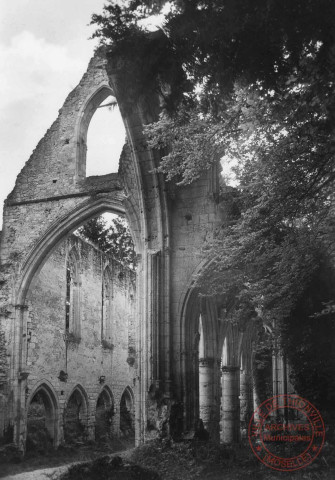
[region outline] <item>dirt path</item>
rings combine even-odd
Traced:
[[[1,480],[58,480],[61,474],[65,473],[70,466],[79,463],[86,463],[84,462],[72,462],[64,465],[50,468],[46,468],[33,470],[6,476],[1,478]],[[125,461],[129,460],[134,449],[130,449],[125,451],[116,453],[109,455],[111,458],[117,455],[121,457]]]
[[[71,464],[69,464],[59,467],[49,468],[20,473],[19,474],[2,477],[5,480],[57,480],[62,473],[66,472]]]

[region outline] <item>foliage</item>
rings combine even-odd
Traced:
[[[162,2],[131,1],[119,10],[105,9],[104,16],[93,16],[93,22],[99,27],[96,33],[111,52],[122,55],[127,64],[125,75],[140,66],[139,83],[129,96],[132,101],[153,91],[161,93],[165,106],[157,122],[145,126],[149,147],[160,150],[163,158],[158,170],[181,186],[195,181],[214,163],[220,160],[233,163],[235,181],[233,190],[222,185],[221,206],[227,205],[227,197],[234,207],[203,252],[212,260],[210,268],[196,280],[203,294],[233,298],[230,315],[238,319],[245,310],[263,322],[264,328],[273,336],[281,323],[289,322],[291,329],[306,322],[306,346],[313,336],[310,324],[313,314],[324,316],[333,311],[334,296],[310,303],[308,313],[302,307],[303,300],[312,287],[325,259],[330,263],[334,252],[335,120],[335,3],[331,0],[258,0],[251,2],[243,0],[183,0],[171,2],[172,6],[158,35],[160,39],[152,57],[146,53],[151,48],[142,18],[158,11]],[[297,388],[306,389],[303,381],[305,366],[296,361]],[[297,313],[298,307],[307,314],[299,323]],[[129,15],[124,23],[120,26],[122,15]],[[330,336],[334,339],[334,331],[330,328]]]
[[[167,40],[161,44],[162,49],[157,63],[148,61],[144,54],[140,55],[141,43],[145,44],[146,23],[142,20],[159,12],[166,2],[145,0],[131,0],[120,5],[120,1],[110,0],[105,6],[102,14],[93,14],[92,23],[98,27],[94,35],[114,53],[120,54],[132,61],[137,60],[137,65],[147,70],[147,76],[141,76],[144,90],[152,87],[154,83],[158,89],[161,82],[168,83],[170,87],[169,97],[178,101],[187,101],[197,85],[201,85],[204,92],[201,103],[203,108],[219,115],[225,108],[225,101],[234,87],[236,81],[250,84],[260,80],[273,88],[277,85],[277,79],[292,73],[299,64],[302,54],[308,45],[320,42],[321,46],[319,50],[317,61],[326,71],[329,62],[334,40],[334,27],[333,22],[335,6],[331,0],[297,0],[293,3],[289,0],[278,1],[264,0],[249,2],[242,0],[172,0],[161,30]],[[170,63],[172,59],[186,75],[183,82],[180,76],[171,76]],[[143,53],[149,53],[144,45]]]
[[[124,263],[133,268],[136,260],[136,255],[134,250],[134,246],[129,228],[125,220],[120,217],[115,217],[108,225],[105,219],[101,216],[90,220],[78,229],[78,234],[94,243],[100,249],[104,252],[112,255],[116,259]]]
[[[335,271],[330,267],[328,258],[323,258],[310,284],[300,297],[293,310],[291,316],[282,323],[281,329],[282,343],[284,351],[292,368],[291,381],[298,392],[304,397],[310,400],[322,413],[324,420],[334,435],[335,427],[335,418],[333,406],[335,399],[335,383],[334,379],[335,359],[333,344],[335,333],[335,316],[334,311],[319,317],[311,316],[311,313],[320,310],[322,303],[333,297],[333,290],[335,279]],[[330,434],[327,439],[330,440]]]
[[[273,337],[263,330],[259,332],[259,336],[255,348],[255,354],[253,376],[254,387],[257,393],[258,397],[260,403],[273,396],[272,381],[272,364],[273,342]]]
[[[93,22],[100,27],[96,33],[113,52],[121,53],[132,63],[134,53],[137,64],[142,61],[146,75],[141,74],[142,90],[152,91],[155,85],[170,84],[166,98],[175,109],[163,111],[158,121],[146,127],[149,146],[163,151],[163,157],[159,170],[179,184],[187,184],[199,178],[204,170],[223,157],[236,162],[236,215],[220,230],[206,252],[213,259],[211,271],[199,280],[206,294],[239,291],[237,302],[249,303],[266,323],[287,316],[317,267],[317,251],[321,246],[320,233],[328,228],[335,175],[334,167],[335,113],[335,33],[333,23],[328,19],[333,18],[334,3],[327,0],[321,1],[272,2],[266,0],[255,2],[221,0],[211,1],[186,0],[172,3],[174,7],[166,17],[163,29],[168,44],[154,52],[159,64],[146,63],[146,56],[134,51],[146,36],[140,19],[158,9],[162,3],[134,1],[123,7],[116,7],[111,1],[103,16],[93,16]],[[167,52],[170,48],[175,63],[186,75],[186,79],[165,76],[171,70]]]
[[[160,168],[170,179],[175,179],[181,184],[189,183],[200,176],[203,169],[224,155],[225,160],[235,159],[236,188],[234,197],[235,213],[217,233],[213,243],[207,246],[207,255],[214,260],[207,274],[199,279],[207,294],[222,293],[226,294],[232,290],[239,292],[237,302],[249,302],[267,325],[274,320],[280,320],[288,315],[318,267],[320,248],[333,249],[332,237],[334,224],[333,193],[335,176],[334,163],[334,130],[335,96],[333,92],[335,63],[327,70],[318,64],[319,44],[314,44],[305,49],[301,56],[299,66],[294,75],[278,77],[275,89],[267,89],[265,81],[242,86],[236,83],[232,94],[220,116],[201,113],[201,106],[191,110],[184,107],[172,118],[163,113],[158,122],[146,128],[150,147],[169,148],[169,153],[163,158]]]

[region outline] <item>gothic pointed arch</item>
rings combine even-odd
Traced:
[[[120,431],[122,436],[127,437],[134,437],[135,433],[135,412],[134,395],[133,390],[128,385],[124,390],[121,397],[120,402]]]
[[[87,434],[89,407],[88,397],[84,388],[79,384],[77,384],[69,395],[64,408],[64,438],[67,443],[72,443],[76,441],[83,441],[87,439]]]
[[[51,442],[52,446],[55,447],[59,444],[59,405],[57,396],[52,386],[49,382],[42,380],[34,387],[27,400],[26,414],[27,416],[27,446],[29,450],[30,443],[39,439],[40,438],[45,443]]]
[[[95,421],[95,439],[99,441],[103,439],[105,440],[110,437],[113,433],[114,427],[114,422],[115,408],[113,394],[108,386],[104,386],[100,392],[96,402]]]
[[[91,218],[105,212],[109,212],[124,215],[123,196],[119,194],[112,198],[102,196],[86,201],[70,210],[52,224],[41,237],[37,243],[28,253],[22,267],[21,275],[17,287],[17,302],[23,305],[31,282],[34,276],[42,267],[52,250],[62,242],[65,236],[74,231],[84,223]]]
[[[76,126],[76,167],[75,171],[77,180],[85,179],[86,175],[87,140],[87,134],[90,122],[95,112],[101,103],[108,97],[115,94],[112,89],[107,83],[101,85],[92,93],[86,99],[82,107],[78,116],[78,120]]]

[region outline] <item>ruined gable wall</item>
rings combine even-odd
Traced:
[[[53,124],[39,143],[18,176],[13,190],[7,199],[4,210],[3,233],[1,240],[1,261],[3,265],[11,260],[10,256],[14,251],[17,257],[22,261],[29,250],[47,229],[52,224],[67,213],[83,203],[98,192],[116,192],[115,195],[120,202],[122,195],[118,195],[121,189],[117,174],[85,178],[78,176],[78,166],[85,161],[85,145],[78,145],[84,141],[79,134],[79,126],[83,113],[83,108],[96,91],[108,84],[108,79],[105,69],[105,59],[98,54],[91,60],[86,73],[78,85],[68,96],[59,112],[58,118]]]
[[[15,433],[15,442],[21,443],[20,423],[23,412],[25,382],[21,381],[21,371],[25,366],[27,342],[21,331],[26,331],[26,323],[30,321],[26,314],[25,289],[29,283],[33,270],[48,252],[60,239],[57,228],[65,235],[80,224],[78,211],[82,212],[82,222],[91,216],[107,210],[125,211],[137,240],[142,234],[142,223],[139,197],[137,193],[136,175],[129,151],[127,172],[124,176],[132,192],[129,199],[125,199],[118,174],[84,178],[83,171],[78,176],[78,152],[84,159],[85,151],[85,143],[79,126],[85,113],[82,107],[98,92],[108,84],[108,79],[105,69],[105,59],[97,55],[91,61],[87,71],[80,83],[67,98],[56,120],[43,138],[18,176],[14,189],[5,202],[3,232],[0,243],[0,331],[5,333],[9,361],[8,378],[11,394],[14,395],[12,417],[18,420]],[[131,359],[126,365],[127,370],[134,360],[136,345],[134,338],[136,329],[132,323],[130,340],[131,346],[125,354],[115,355],[121,361]],[[125,319],[125,315],[119,314],[120,322]],[[68,221],[65,230],[62,225]]]
[[[78,138],[77,134],[78,120],[79,115],[88,98],[102,85],[108,85],[108,79],[104,66],[106,61],[102,56],[96,55],[91,60],[87,70],[77,87],[69,94],[59,112],[58,117],[40,141],[19,174],[13,192],[8,196],[9,201],[35,200],[41,198],[79,192],[80,188],[75,184],[77,144]]]
[[[78,86],[70,93],[60,111],[57,119],[40,142],[18,176],[14,189],[5,202],[2,233],[0,239],[0,331],[5,337],[5,352],[2,352],[7,360],[6,374],[9,385],[8,393],[12,392],[21,397],[18,373],[21,363],[21,351],[26,350],[26,342],[20,331],[25,328],[25,320],[24,307],[18,299],[18,286],[22,277],[22,270],[29,255],[52,225],[69,216],[76,209],[85,208],[95,202],[113,203],[122,206],[123,195],[117,173],[99,177],[79,178],[77,174],[78,166],[78,131],[84,107],[97,90],[109,84],[104,66],[106,61],[98,55],[91,60],[88,69]],[[85,153],[85,147],[83,143],[81,155]]]
[[[36,385],[42,380],[51,384],[57,394],[60,405],[64,406],[73,388],[79,383],[87,393],[90,402],[89,425],[92,431],[95,421],[95,410],[97,399],[102,387],[107,384],[113,394],[117,407],[124,389],[128,385],[133,385],[136,365],[130,366],[128,362],[129,333],[131,329],[128,324],[134,322],[133,313],[135,299],[134,294],[134,273],[80,239],[72,236],[70,240],[66,240],[51,255],[33,282],[28,298],[29,318],[27,325],[27,334],[30,339],[27,343],[27,369],[30,373],[27,382],[27,387],[31,393]],[[80,253],[80,276],[81,280],[80,300],[81,339],[79,343],[70,343],[67,350],[67,368],[64,336],[65,328],[66,262],[67,252],[74,245]],[[111,340],[112,348],[103,348],[101,343],[102,291],[102,269],[109,262],[112,275],[112,313]],[[67,383],[58,379],[60,370],[67,371],[68,375]],[[105,383],[101,385],[98,378],[103,374],[106,378]]]

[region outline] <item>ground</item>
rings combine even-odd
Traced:
[[[79,462],[90,461],[106,455],[112,452],[127,451],[133,446],[133,440],[129,441],[125,439],[119,440],[116,439],[108,443],[94,443],[83,445],[61,446],[55,451],[49,451],[31,452],[21,461],[17,456],[8,461],[0,458],[0,479],[6,479],[10,476],[15,476],[25,474],[25,476],[17,477],[17,480],[28,480],[28,475],[30,472],[43,471],[46,469],[54,471],[63,466]],[[37,480],[36,473],[30,480]],[[41,479],[46,477],[41,475]]]
[[[83,446],[72,451],[59,451],[58,455],[27,459],[16,465],[5,465],[5,469],[0,471],[0,477],[10,480],[43,480],[47,479],[56,480],[130,480],[134,479],[139,480],[191,480],[195,479],[218,480],[288,480],[329,480],[335,477],[335,451],[333,446],[325,445],[322,455],[311,465],[299,471],[287,473],[272,470],[262,465],[254,456],[247,444],[234,447],[215,446],[209,443],[193,442],[174,443],[167,441],[160,442],[155,441],[138,448],[125,450],[116,454],[110,454],[110,447],[104,449],[102,445]],[[75,462],[81,462],[74,465],[68,465],[69,472],[59,465],[69,464]]]

